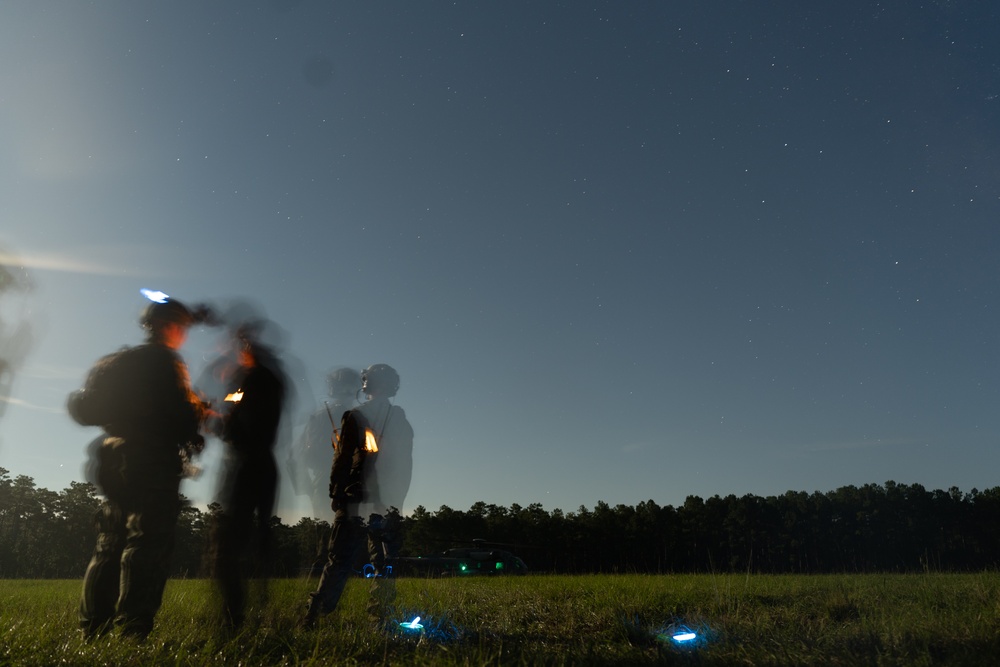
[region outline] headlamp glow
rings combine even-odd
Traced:
[[[147,299],[156,303],[165,304],[169,299],[169,295],[159,290],[151,290],[143,287],[139,292]]]

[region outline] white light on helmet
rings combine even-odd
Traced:
[[[139,292],[147,299],[156,303],[165,304],[169,299],[169,295],[159,290],[151,290],[143,287]]]

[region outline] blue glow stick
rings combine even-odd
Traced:
[[[419,630],[423,629],[423,625],[419,623],[421,616],[416,616],[412,621],[406,622],[401,622],[400,627],[405,629],[412,630]]]

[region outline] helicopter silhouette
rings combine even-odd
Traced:
[[[397,557],[390,559],[387,563],[393,567],[393,574],[400,576],[479,576],[522,575],[527,573],[529,569],[523,560],[511,551],[499,547],[512,545],[491,542],[481,539],[473,539],[471,546],[454,547],[425,556]]]

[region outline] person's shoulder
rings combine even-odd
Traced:
[[[362,429],[370,427],[371,421],[369,417],[362,408],[362,406],[359,406],[350,408],[343,412],[342,421],[342,425],[352,424],[357,426],[357,428]]]
[[[143,369],[143,372],[160,372],[159,368],[164,372],[170,371],[174,372],[179,365],[183,367],[183,360],[178,353],[165,346],[154,343],[146,343],[128,348],[122,354],[127,361],[129,368]]]
[[[408,420],[402,407],[393,405],[387,422],[388,426],[398,438],[412,438],[414,434],[412,426]]]
[[[254,368],[254,370],[259,372],[266,380],[270,384],[279,388],[284,389],[286,382],[286,377],[280,368],[270,365],[259,365]]]
[[[164,345],[148,342],[131,348],[133,354],[142,358],[156,360],[169,360],[173,362],[181,361],[181,355],[176,351]]]
[[[123,352],[132,356],[141,357],[177,356],[175,352],[166,346],[156,343],[150,342],[146,342],[135,346],[121,348]]]

